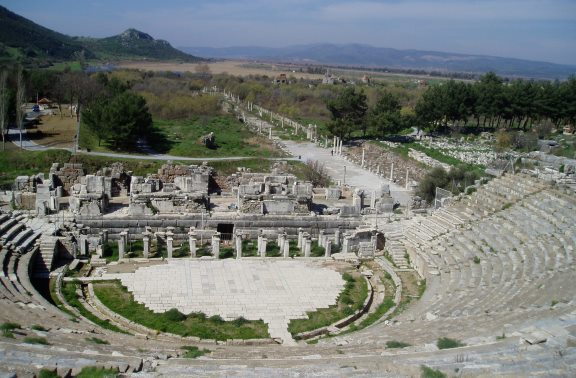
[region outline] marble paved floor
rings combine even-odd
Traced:
[[[339,294],[344,287],[344,282],[339,273],[333,270],[321,267],[316,263],[308,261],[290,260],[237,259],[215,260],[185,260],[179,259],[170,261],[166,264],[140,268],[133,273],[106,274],[106,278],[119,279],[134,295],[135,300],[156,312],[163,312],[176,307],[181,313],[203,312],[208,316],[219,315],[226,320],[232,320],[241,316],[250,320],[262,319],[268,324],[271,337],[282,339],[285,344],[292,344],[293,340],[287,330],[289,319],[306,318],[306,312],[334,304]]]

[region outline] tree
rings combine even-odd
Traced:
[[[373,129],[378,132],[383,136],[396,133],[404,128],[404,120],[401,114],[401,107],[397,96],[385,90],[381,95],[373,109],[370,111],[368,116],[369,122]]]
[[[25,90],[26,92],[25,86],[23,70],[20,66],[17,73],[17,81],[16,104],[16,119],[19,131],[20,139],[20,148],[22,149],[23,145],[22,140],[22,136],[24,123],[24,119],[26,114],[25,104],[26,97]]]
[[[147,135],[152,124],[152,119],[145,100],[142,96],[129,92],[124,92],[110,99],[100,98],[90,103],[84,114],[84,121],[91,130],[98,135],[99,139],[104,139],[115,150],[133,148],[138,140],[142,137]]]
[[[7,122],[8,104],[9,98],[8,100],[7,85],[7,72],[3,70],[0,74],[0,132],[2,135],[2,145],[3,145],[2,149],[5,150],[5,137],[7,130]]]
[[[331,114],[331,122],[327,125],[332,134],[341,138],[349,137],[352,132],[358,130],[362,130],[365,135],[367,126],[365,122],[365,117],[368,109],[366,96],[362,90],[358,92],[352,87],[347,87],[338,97],[327,102],[327,107]]]

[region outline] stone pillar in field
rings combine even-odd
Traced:
[[[330,258],[331,256],[331,251],[332,241],[330,240],[326,240],[325,247],[324,245],[325,251],[325,258]]]
[[[372,191],[371,196],[371,200],[370,205],[371,209],[375,209],[376,207],[376,191]]]
[[[147,259],[149,258],[150,248],[150,232],[148,231],[144,231],[143,234],[143,256],[146,260]]]
[[[334,245],[336,246],[340,246],[341,231],[339,227],[338,229],[336,229],[334,237]]]
[[[240,259],[242,256],[242,235],[238,233],[237,232],[234,236],[236,253],[236,259]]]
[[[407,169],[406,172],[406,176],[405,189],[409,189],[409,169]]]
[[[126,246],[124,237],[122,235],[123,231],[120,235],[120,237],[117,242],[118,242],[118,250],[119,260],[124,259],[125,251]]]
[[[303,234],[303,230],[302,228],[298,228],[298,238],[297,247],[301,249],[302,248]]]
[[[219,259],[220,247],[220,235],[217,231],[212,237],[212,254],[215,259]]]
[[[259,249],[258,247],[260,257],[265,258],[266,256],[267,242],[267,238],[263,237],[260,238],[260,242]]]
[[[88,254],[88,245],[87,236],[85,235],[79,235],[79,245],[80,255],[83,256],[87,256]]]
[[[393,182],[394,165],[394,164],[395,163],[391,163],[391,164],[390,172],[389,181]]]
[[[195,232],[193,227],[190,227],[188,234],[188,236],[190,255],[192,257],[196,257],[196,245],[197,241]]]
[[[345,234],[344,237],[342,247],[342,253],[349,253],[349,244],[351,236],[349,234]]]
[[[325,232],[324,230],[320,230],[319,232],[318,243],[319,246],[324,247],[325,241]]]
[[[290,243],[288,239],[286,234],[284,234],[284,240],[282,252],[283,253],[283,257],[288,258],[289,256],[290,247]]]
[[[284,244],[286,241],[286,234],[284,233],[279,233],[277,243],[279,248],[279,252],[282,254],[284,250]]]
[[[173,256],[173,234],[169,229],[166,234],[167,255],[167,258],[171,259]]]
[[[362,154],[361,167],[364,167],[365,163],[365,149],[363,147],[362,151]]]
[[[304,240],[304,257],[310,257],[311,251],[311,245],[312,241],[310,235],[307,235]]]

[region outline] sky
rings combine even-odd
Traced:
[[[210,47],[255,46],[280,47],[298,44],[321,43],[359,43],[383,47],[501,56],[576,65],[576,0],[333,0],[61,0],[0,0],[1,5],[37,23],[62,33],[77,36],[105,37],[117,34],[128,28],[135,28],[151,35],[155,38],[167,40],[175,47]]]

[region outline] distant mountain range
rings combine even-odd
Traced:
[[[563,79],[576,74],[576,66],[509,58],[478,55],[472,55],[430,51],[404,50],[376,47],[360,44],[311,44],[279,48],[257,47],[253,46],[221,48],[201,47],[179,47],[184,51],[195,55],[212,58],[263,60],[279,62],[291,62],[376,68],[407,69],[430,71],[481,73],[492,71],[503,76],[516,76],[532,78]]]
[[[54,62],[74,60],[79,52],[83,51],[86,59],[112,60],[133,59],[174,60],[189,62],[194,62],[204,60],[173,48],[167,41],[157,40],[145,33],[134,29],[129,29],[118,35],[106,38],[71,37],[46,28],[12,12],[4,7],[0,6],[0,63],[10,63],[19,62],[26,65],[48,65]]]

